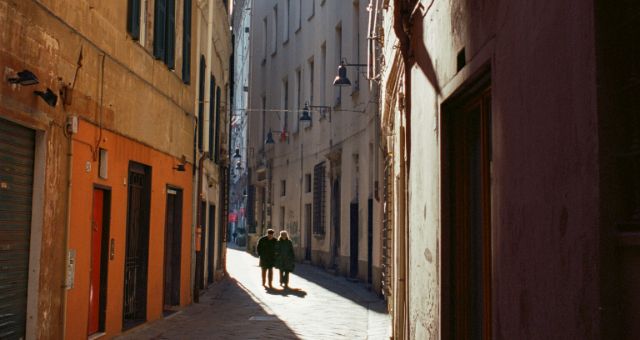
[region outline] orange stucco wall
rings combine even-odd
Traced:
[[[66,339],[87,339],[89,296],[89,274],[91,243],[91,223],[93,188],[97,186],[109,188],[111,192],[110,227],[110,238],[115,241],[115,257],[108,261],[108,277],[107,306],[105,326],[108,338],[121,332],[123,304],[125,243],[127,208],[127,179],[129,162],[133,161],[151,166],[151,195],[148,270],[147,321],[161,318],[163,305],[163,271],[166,194],[167,184],[183,189],[181,284],[181,305],[191,304],[190,283],[191,241],[191,227],[192,167],[188,163],[184,172],[179,172],[173,169],[178,163],[177,159],[130,139],[102,130],[101,139],[99,128],[80,119],[78,132],[73,138],[73,157],[71,219],[68,248],[76,250],[76,257],[74,287],[67,291],[66,332]],[[108,179],[102,179],[98,177],[99,163],[91,153],[100,137],[100,148],[108,150]]]

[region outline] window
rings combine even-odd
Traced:
[[[171,69],[174,69],[175,63],[175,0],[156,0],[155,10],[154,45],[154,55],[156,59],[163,60],[166,65]]]
[[[141,6],[141,0],[128,0],[127,19],[127,31],[133,40],[138,40],[140,37],[140,28]]]
[[[246,222],[248,226],[248,233],[256,233],[256,223],[257,225],[255,214],[255,209],[256,189],[254,185],[249,185],[247,192],[247,206],[246,217],[247,221]]]
[[[319,74],[320,76],[319,82],[320,86],[320,105],[325,105],[326,101],[326,88],[328,85],[326,80],[327,64],[326,46],[326,42],[322,43],[321,48],[320,72]],[[325,118],[324,111],[321,111],[320,118]]]
[[[267,17],[263,18],[263,35],[262,54],[263,58],[262,60],[262,64],[263,66],[266,62],[268,41],[268,26]]]
[[[204,107],[205,85],[205,71],[206,67],[205,56],[201,55],[199,67],[198,92],[198,146],[198,150],[203,151],[203,146],[204,130]]]
[[[312,230],[312,205],[310,204],[305,204],[305,226],[304,224],[305,230],[304,228],[306,234],[307,232]],[[308,244],[309,247],[312,245]]]
[[[290,12],[291,0],[286,0],[286,6],[284,10],[285,11],[284,16],[284,20],[283,25],[284,23],[283,32],[283,44],[287,43],[289,38],[289,30],[290,16]]]
[[[214,160],[214,139],[215,135],[214,122],[216,118],[215,115],[215,108],[217,108],[217,102],[215,102],[215,78],[212,74],[210,77],[209,106],[209,110],[208,139],[208,144],[209,158]]]
[[[310,8],[309,15],[308,14],[307,20],[311,20],[314,17],[315,13],[315,0],[311,0],[307,2],[310,4]]]
[[[334,65],[339,65],[342,58],[342,30],[341,23],[336,26],[335,41],[335,52],[336,50],[335,56]],[[341,104],[341,86],[334,86],[335,100],[335,105],[337,106]]]
[[[491,339],[491,255],[490,178],[489,174],[491,153],[490,113],[491,101],[488,79],[485,78],[479,85],[459,99],[444,104],[442,125],[443,129],[442,158],[443,166],[442,205],[443,227],[443,271],[443,299],[447,307],[443,312],[444,338],[459,339]]]
[[[352,30],[353,34],[353,45],[355,50],[355,54],[354,59],[356,63],[360,63],[360,54],[359,52],[361,44],[360,43],[360,11],[359,2],[355,1],[353,3],[353,22],[352,20],[353,28]],[[359,91],[359,78],[360,74],[359,69],[354,78],[353,86],[351,88],[352,93]]]
[[[280,208],[280,228],[285,228],[285,208],[286,207],[282,206]]]
[[[301,107],[302,109],[301,96],[301,90],[302,86],[301,79],[301,69],[299,68],[297,69],[296,70],[296,101],[295,106],[298,111]],[[300,121],[298,116],[295,120],[296,122],[295,127],[295,131],[297,132],[299,128],[299,123]]]
[[[311,174],[307,173],[309,174],[305,174],[305,193],[310,193],[311,191]]]
[[[313,199],[313,234],[325,235],[325,207],[326,203],[325,192],[325,163],[321,162],[314,167],[314,176]]]
[[[309,101],[310,105],[313,105],[314,101],[314,74],[315,70],[314,68],[315,66],[313,56],[309,61],[309,89]]]
[[[191,69],[190,65],[191,59],[191,34],[192,0],[184,0],[183,27],[183,31],[182,54],[183,58],[182,63],[182,79],[185,84],[190,84],[190,75]]]
[[[261,97],[262,118],[262,122],[261,126],[262,130],[262,138],[261,142],[264,143],[266,140],[266,96],[264,93]]]
[[[215,141],[214,154],[214,162],[219,164],[220,158],[220,109],[221,93],[221,89],[218,85],[216,89],[215,104],[215,136],[214,143]]]
[[[281,180],[281,193],[280,191],[281,196],[286,196],[286,180]]]
[[[283,92],[282,97],[283,95],[282,103],[284,111],[283,114],[284,118],[283,120],[282,131],[288,131],[288,129],[289,111],[288,113],[289,107],[288,91],[289,89],[288,84],[288,80],[285,78],[283,81],[283,85],[282,90]]]
[[[301,29],[302,8],[302,0],[298,0],[297,3],[298,7],[297,8],[296,33]]]
[[[277,31],[278,25],[278,9],[276,4],[273,9],[273,22],[271,48],[272,46],[271,55],[275,55],[277,51],[277,37],[278,29]]]

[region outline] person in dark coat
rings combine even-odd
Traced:
[[[295,257],[292,242],[289,238],[287,231],[281,231],[280,236],[278,240],[276,251],[276,267],[279,268],[280,276],[280,285],[288,289],[289,277],[289,273],[293,271],[295,267]]]
[[[259,264],[261,268],[262,274],[262,285],[266,287],[266,282],[265,280],[268,272],[269,287],[272,288],[273,270],[274,265],[275,267],[276,253],[276,246],[278,241],[274,237],[274,230],[268,228],[267,234],[259,239],[257,246],[257,251],[260,258]]]

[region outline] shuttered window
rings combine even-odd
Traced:
[[[247,207],[246,214],[248,229],[248,233],[256,233],[255,205],[255,186],[249,185],[247,193]]]
[[[183,58],[182,67],[182,78],[183,82],[187,84],[190,83],[190,73],[191,69],[190,66],[191,58],[190,54],[191,50],[191,21],[192,11],[191,0],[184,0],[184,6],[183,29],[183,39],[182,54]]]
[[[204,114],[204,110],[205,80],[205,67],[206,69],[205,57],[201,54],[199,69],[199,77],[198,82],[199,89],[198,96],[198,150],[203,151],[203,142]]]
[[[156,0],[155,6],[154,25],[154,55],[156,59],[163,60],[166,65],[171,69],[174,69],[175,65],[175,0]]]
[[[127,32],[129,33],[133,40],[138,40],[140,36],[140,24],[141,0],[128,0],[127,21]]]
[[[326,180],[325,175],[325,163],[321,162],[314,167],[314,176],[313,199],[313,233],[322,235],[325,234],[325,207],[326,203],[325,192],[325,184]]]
[[[217,104],[217,100],[214,104],[215,92],[215,77],[211,74],[210,85],[210,89],[209,122],[208,126],[209,130],[208,149],[210,153],[210,158],[213,159],[214,157],[214,124],[215,108]]]
[[[220,110],[221,90],[219,85],[216,90],[215,119],[215,143],[216,145],[214,149],[215,154],[214,155],[214,161],[219,164],[220,158]]]

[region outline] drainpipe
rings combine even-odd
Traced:
[[[196,209],[196,233],[195,237],[196,259],[196,263],[202,265],[202,260],[201,237],[202,234],[201,215],[202,181],[204,160],[209,157],[209,152],[205,150],[198,162],[197,188]],[[201,279],[201,268],[197,265],[195,271],[195,277],[193,289],[193,297],[195,303],[199,302],[199,282]]]
[[[67,198],[67,202],[66,223],[64,235],[64,243],[65,259],[63,262],[62,272],[65,273],[61,287],[62,289],[62,338],[66,339],[66,323],[67,301],[67,291],[69,287],[67,282],[69,254],[69,248],[68,250],[70,229],[71,203],[72,178],[73,152],[73,148],[72,135],[68,135],[68,152],[67,156],[68,160],[68,175]]]

